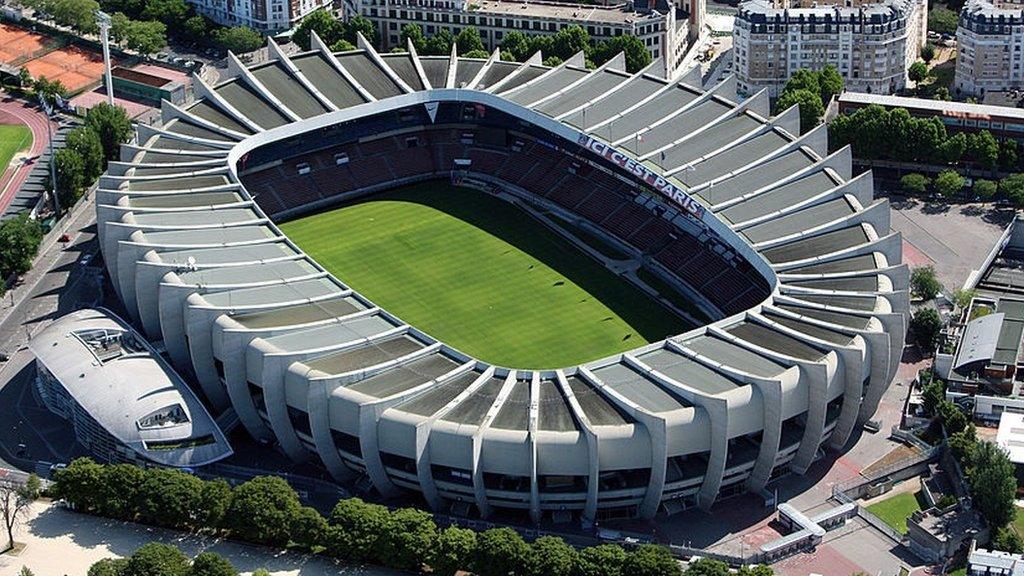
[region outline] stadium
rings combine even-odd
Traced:
[[[858,426],[872,416],[900,361],[908,307],[908,274],[885,200],[874,200],[870,173],[852,177],[849,148],[828,154],[825,126],[801,136],[796,107],[773,116],[765,93],[737,102],[734,79],[703,91],[698,73],[666,81],[657,62],[635,74],[626,73],[622,55],[591,71],[579,55],[558,66],[481,59],[376,53],[365,41],[354,51],[333,54],[314,35],[312,51],[287,55],[271,41],[269,61],[247,67],[231,55],[226,79],[213,86],[196,79],[197,101],[186,108],[163,102],[161,126],[143,126],[101,180],[97,194],[98,232],[105,264],[129,319],[198,388],[214,415],[231,410],[249,433],[299,461],[314,459],[339,481],[374,489],[385,497],[413,494],[435,509],[487,516],[498,511],[527,514],[533,519],[653,517],[755,490],[788,473],[803,474],[824,448],[841,448]]]

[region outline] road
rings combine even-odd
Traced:
[[[82,266],[79,262],[85,254],[94,254],[97,249],[94,233],[95,211],[90,197],[80,202],[44,240],[32,269],[0,300],[0,352],[9,356],[9,360],[0,364],[0,404],[10,407],[12,417],[0,419],[0,466],[15,467],[16,446],[23,443],[28,446],[27,458],[52,461],[60,459],[73,444],[54,417],[41,411],[31,399],[31,382],[34,377],[30,354],[24,350],[30,336],[61,315],[76,309],[97,304],[102,300],[101,284],[102,270],[93,266]],[[71,237],[66,247],[57,240],[64,231]]]
[[[31,171],[34,164],[49,143],[49,135],[46,124],[47,120],[45,115],[35,107],[28,104],[23,101],[5,97],[0,103],[0,121],[5,122],[15,120],[27,125],[32,132],[33,142],[23,161],[11,167],[3,167],[5,171],[0,178],[0,215],[4,212]],[[54,122],[52,129],[56,132],[57,126]]]

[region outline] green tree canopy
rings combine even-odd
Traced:
[[[55,190],[60,202],[61,210],[65,210],[73,204],[80,196],[86,182],[85,163],[82,157],[74,150],[67,148],[61,148],[55,153],[54,160],[56,179],[56,185]]]
[[[403,508],[391,512],[388,521],[388,527],[383,531],[381,539],[378,544],[378,555],[387,566],[408,571],[418,571],[426,564],[438,538],[437,527],[430,513],[412,508]]]
[[[827,104],[833,97],[839,95],[844,89],[844,79],[835,67],[831,65],[827,65],[818,73],[819,79],[819,91],[823,104]]]
[[[450,526],[439,533],[437,540],[428,562],[434,574],[441,576],[453,576],[457,571],[466,569],[470,566],[476,550],[476,534],[473,530],[460,528],[456,526]]]
[[[917,296],[925,300],[930,300],[936,297],[943,288],[937,277],[934,267],[930,266],[921,266],[913,269],[911,274],[910,285],[912,292]]]
[[[912,64],[908,70],[908,77],[912,82],[921,82],[929,77],[929,70],[927,64],[922,61],[917,61]]]
[[[448,28],[441,28],[438,32],[429,38],[426,42],[424,48],[424,54],[429,55],[446,55],[450,54],[454,39]]]
[[[958,195],[962,190],[966,182],[965,178],[956,171],[947,169],[939,173],[934,182],[934,187],[937,193],[946,198],[952,198]]]
[[[169,527],[182,527],[192,525],[194,512],[198,509],[204,481],[194,476],[174,469],[155,468],[146,471],[145,477],[136,494],[136,508],[140,521],[150,524]]]
[[[1000,527],[995,532],[991,539],[990,545],[993,549],[1015,554],[1019,554],[1024,552],[1024,542],[1014,529],[1009,527]]]
[[[246,26],[235,26],[218,29],[215,33],[215,41],[225,50],[238,54],[243,54],[254,51],[262,47],[264,43],[264,38],[260,33]]]
[[[417,53],[422,53],[425,47],[426,39],[422,27],[416,24],[409,23],[404,25],[401,29],[401,41],[404,48],[408,41],[411,41]]]
[[[217,479],[204,481],[197,503],[198,508],[196,522],[199,527],[216,527],[221,525],[233,496],[231,487],[224,479]]]
[[[145,545],[136,550],[128,560],[124,574],[126,576],[189,576],[190,570],[190,561],[177,547],[166,544],[153,542]]]
[[[805,89],[815,94],[821,94],[820,78],[819,74],[812,70],[808,69],[799,69],[790,76],[783,88],[783,92]]]
[[[297,493],[286,481],[279,477],[263,476],[254,478],[234,488],[230,505],[225,516],[225,524],[238,538],[252,542],[273,545],[285,545],[289,539],[288,531],[292,520],[301,507]]]
[[[305,50],[311,49],[311,34],[313,30],[328,46],[343,37],[343,24],[336,19],[325,9],[318,9],[305,16],[295,30],[291,40]]]
[[[587,547],[580,552],[577,559],[577,573],[581,576],[625,576],[622,569],[628,554],[621,546],[614,544],[603,544],[597,546]]]
[[[578,25],[574,24],[559,29],[552,38],[550,53],[545,53],[545,56],[556,56],[564,61],[568,59],[579,52],[589,54],[591,47],[590,37],[586,30]]]
[[[794,105],[799,105],[801,133],[806,133],[818,125],[824,114],[824,108],[818,91],[802,88],[785,91],[777,101],[777,111],[783,111]]]
[[[926,307],[918,310],[914,313],[909,324],[910,329],[914,343],[918,345],[923,351],[928,352],[933,351],[937,343],[942,325],[942,321],[938,313],[934,308]]]
[[[105,170],[106,164],[103,147],[98,134],[91,127],[81,126],[69,132],[66,138],[66,148],[73,150],[81,156],[84,166],[84,174],[87,181],[92,182]]]
[[[189,8],[185,0],[146,0],[142,13],[143,20],[153,20],[158,21],[164,24],[169,28],[180,27],[188,16]]]
[[[599,65],[603,64],[620,52],[625,54],[627,72],[636,73],[651,63],[651,55],[640,39],[631,35],[621,35],[606,40],[600,43],[595,47],[592,57],[595,63]]]
[[[997,191],[997,185],[994,181],[983,179],[976,179],[972,187],[973,194],[983,201],[990,201],[995,195]]]
[[[350,498],[339,501],[333,510],[329,518],[330,529],[328,531],[329,547],[335,553],[349,559],[359,561],[388,560],[379,556],[381,539],[391,525],[389,511],[384,506],[367,503],[358,498]]]
[[[510,528],[493,528],[478,534],[473,573],[482,576],[507,576],[511,575],[522,576],[527,575],[531,562],[532,549],[522,538],[518,533]]]
[[[97,496],[98,501],[99,513],[117,519],[134,519],[138,490],[145,478],[145,473],[143,469],[131,464],[115,464],[102,467],[101,491]]]
[[[102,102],[89,109],[85,118],[85,125],[98,134],[104,150],[104,154],[107,161],[119,158],[120,145],[128,141],[132,134],[132,125],[127,113],[123,107]]]
[[[98,561],[91,565],[86,576],[125,576],[128,562],[128,558],[121,558],[115,559],[111,558],[107,558]]]
[[[6,278],[12,275],[21,275],[29,270],[43,236],[43,230],[41,224],[37,221],[29,218],[27,213],[23,213],[18,216],[0,223],[0,277]],[[74,497],[83,497],[88,490],[96,488],[96,485],[88,481],[92,477],[83,470],[82,475],[78,477],[81,482],[72,488]]]
[[[993,442],[979,442],[973,453],[968,474],[973,504],[992,528],[1004,527],[1014,519],[1016,512],[1014,502],[1017,489],[1014,466],[1003,449]]]
[[[533,54],[530,53],[530,41],[528,36],[519,30],[514,30],[506,33],[501,42],[500,47],[503,52],[508,52],[515,61],[523,61]]]
[[[920,54],[921,59],[926,63],[931,63],[934,58],[936,54],[936,50],[934,45],[929,42],[924,45],[921,49]]]
[[[473,58],[486,59],[491,55],[485,50],[472,50],[461,55],[462,57],[469,58]]]
[[[479,32],[474,26],[467,26],[461,30],[455,38],[455,42],[457,46],[458,53],[463,54],[472,51],[485,49]]]
[[[1016,173],[999,180],[999,189],[1000,193],[1018,207],[1024,207],[1024,174]]]
[[[289,529],[291,542],[297,547],[311,551],[317,549],[325,544],[327,535],[327,522],[317,510],[308,506],[304,506],[298,510],[291,519]]]
[[[238,571],[233,564],[223,557],[216,553],[207,551],[201,553],[194,558],[190,572],[190,576],[238,576]]]
[[[708,558],[702,558],[694,562],[691,562],[685,572],[685,576],[729,576],[730,573],[729,566],[723,562]]]
[[[531,543],[533,548],[531,572],[533,576],[572,576],[578,563],[576,550],[565,542],[562,538],[554,536],[542,536]]]
[[[680,565],[667,549],[661,546],[650,544],[644,544],[629,553],[622,567],[622,574],[633,576],[682,576],[682,571]]]
[[[903,176],[900,181],[902,190],[909,194],[924,194],[927,190],[931,182],[926,176],[918,173],[911,173]]]
[[[940,34],[955,34],[958,26],[958,13],[952,10],[944,8],[937,7],[930,10],[928,14],[928,30]]]

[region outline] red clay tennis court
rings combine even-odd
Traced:
[[[75,46],[69,46],[64,48],[50,52],[25,64],[34,79],[44,76],[49,80],[60,80],[69,92],[76,92],[96,82],[103,76],[103,65],[102,56]]]
[[[49,48],[56,46],[56,42],[42,35],[7,24],[0,24],[0,61],[13,65],[19,65],[25,60]]]

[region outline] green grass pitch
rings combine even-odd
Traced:
[[[516,207],[480,191],[454,187],[446,182],[430,182],[368,197],[363,201],[282,224],[283,231],[312,257],[347,284],[408,323],[454,347],[487,362],[519,369],[544,369],[568,366],[628,350],[692,327],[624,279],[618,277]]]
[[[0,174],[4,171],[10,163],[14,155],[21,150],[29,147],[32,142],[32,135],[30,129],[24,125],[0,125]]]

